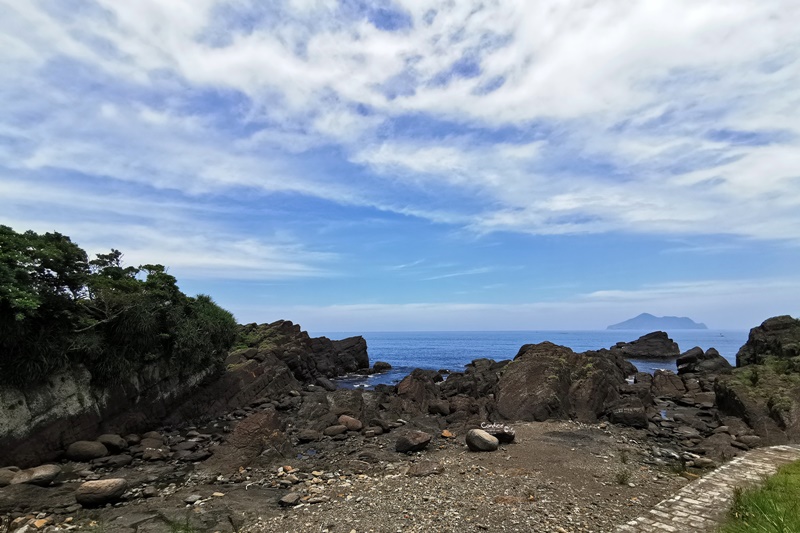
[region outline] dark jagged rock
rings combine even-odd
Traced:
[[[673,372],[666,370],[656,370],[653,377],[652,394],[656,397],[675,399],[680,398],[686,394],[686,387],[682,379]]]
[[[433,402],[438,402],[440,398],[440,391],[436,383],[443,380],[437,372],[431,370],[415,369],[396,386],[397,395],[401,398],[416,405],[419,410],[426,413],[429,405]]]
[[[63,449],[75,441],[95,439],[101,433],[122,435],[165,424],[179,425],[191,420],[214,417],[246,406],[258,398],[278,401],[282,410],[295,409],[298,401],[288,397],[290,392],[300,390],[304,384],[318,382],[328,389],[332,388],[329,379],[349,372],[366,371],[369,367],[366,343],[361,336],[335,342],[323,337],[313,338],[289,321],[278,321],[272,324],[239,326],[239,348],[227,356],[225,369],[212,366],[192,374],[183,374],[167,361],[160,360],[148,363],[111,388],[93,382],[91,374],[80,365],[55,374],[45,383],[23,390],[5,386],[0,388],[2,403],[17,406],[4,423],[8,429],[0,438],[0,465],[12,463],[23,467],[58,459]],[[114,438],[118,453],[125,444]]]
[[[700,347],[695,347],[682,354],[676,361],[678,373],[679,375],[699,373],[708,374],[728,373],[733,369],[732,365],[713,348],[708,349],[705,353]]]
[[[750,330],[748,341],[738,352],[736,358],[736,366],[740,367],[753,364],[761,364],[769,357],[784,359],[800,357],[800,320],[785,315],[771,318],[765,321],[759,326]]]
[[[424,449],[432,439],[431,435],[425,432],[419,431],[410,431],[398,437],[395,446],[395,450],[398,452],[403,453],[420,451]]]
[[[787,442],[787,436],[784,431],[787,426],[781,427],[780,423],[774,419],[773,414],[766,401],[748,386],[733,379],[718,381],[715,388],[716,398],[716,403],[721,412],[727,415],[731,415],[741,419],[758,435],[762,437],[767,444],[781,444]],[[797,437],[797,428],[795,427],[793,431]]]
[[[514,360],[504,368],[497,387],[497,411],[504,418],[510,420],[542,421],[550,418],[561,419],[573,418],[584,422],[594,422],[602,415],[606,407],[619,399],[618,387],[624,383],[628,372],[635,372],[635,368],[611,351],[591,352],[577,354],[569,348],[546,342],[538,344],[523,346]]]
[[[506,360],[495,362],[494,360],[482,358],[473,361],[467,365],[464,373],[450,373],[441,388],[443,396],[449,397],[461,394],[474,398],[486,397],[496,392],[498,381],[503,370],[511,360]]]
[[[800,320],[787,316],[778,316],[766,320],[758,327],[752,329],[747,342],[737,353],[737,368],[732,370],[731,375],[719,376],[714,385],[716,403],[721,413],[743,419],[756,435],[767,445],[800,439]]]
[[[619,342],[609,350],[619,353],[626,358],[645,359],[655,359],[674,358],[680,356],[680,350],[678,344],[671,339],[664,331],[655,331],[642,336],[637,340],[629,342]]]
[[[637,397],[633,398],[628,398],[621,400],[610,407],[607,411],[609,420],[613,423],[638,428],[648,428],[648,419],[645,407],[641,399]]]

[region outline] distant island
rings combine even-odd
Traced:
[[[611,325],[606,328],[608,330],[647,330],[651,331],[660,330],[670,330],[683,329],[687,330],[700,329],[708,329],[706,325],[702,323],[698,323],[687,317],[679,317],[671,316],[657,317],[648,313],[643,313],[635,317],[616,324]]]

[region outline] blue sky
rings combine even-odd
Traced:
[[[597,329],[641,313],[689,316],[714,328],[745,329],[775,314],[800,315],[800,37],[800,4],[790,0],[515,1],[437,0],[357,1],[139,0],[0,0],[0,222],[18,230],[61,231],[92,253],[120,248],[129,264],[165,263],[187,293],[209,293],[243,322],[290,319],[314,331]]]

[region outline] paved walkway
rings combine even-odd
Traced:
[[[734,459],[699,479],[685,486],[673,497],[658,504],[645,515],[617,528],[617,533],[628,533],[643,532],[652,533],[713,532],[725,518],[732,503],[733,488],[760,483],[764,476],[773,474],[781,465],[800,459],[800,445],[787,445],[756,449]]]

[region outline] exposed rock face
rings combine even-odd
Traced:
[[[313,382],[316,377],[321,376],[329,378],[350,372],[369,370],[369,362],[366,341],[359,336],[336,341],[332,341],[326,337],[312,338],[298,326],[289,321],[282,320],[269,324],[250,324],[242,326],[241,337],[247,340],[248,347],[232,354],[227,364],[238,364],[242,361],[249,359],[260,361],[273,357],[287,365],[295,379],[302,382]]]
[[[226,443],[218,447],[212,458],[203,463],[203,469],[210,472],[227,474],[235,471],[240,467],[249,465],[260,456],[265,456],[271,459],[278,458],[291,453],[291,449],[285,434],[286,422],[275,410],[267,410],[252,414],[238,423]]]
[[[733,368],[727,360],[719,354],[717,350],[713,348],[708,349],[705,353],[700,347],[695,347],[680,355],[676,362],[679,375],[699,373],[711,374],[726,373],[730,373]]]
[[[732,375],[720,377],[715,384],[716,401],[721,413],[744,420],[765,445],[800,440],[800,320],[787,316],[778,316],[766,320],[758,327],[751,329],[747,343],[737,352],[737,368],[732,371]],[[740,440],[740,446],[750,446]]]
[[[577,354],[569,348],[546,342],[538,344],[523,346],[512,363],[504,368],[497,387],[497,411],[504,418],[510,420],[541,421],[548,419],[565,419],[572,418],[586,422],[594,422],[601,416],[606,407],[619,399],[618,387],[625,383],[626,374],[635,372],[635,368],[611,351],[591,352]]]
[[[800,356],[800,320],[786,315],[768,319],[759,326],[750,330],[748,341],[738,352],[736,358],[736,366],[740,367],[752,364],[761,364],[769,357],[787,359]]]
[[[72,442],[92,439],[104,432],[126,433],[157,425],[175,403],[215,370],[211,368],[191,375],[181,375],[164,362],[156,361],[125,377],[125,381],[110,388],[92,381],[92,375],[81,365],[53,374],[46,382],[21,389],[5,386],[0,388],[0,406],[14,406],[14,409],[0,409],[0,464],[15,464],[19,466],[31,466],[58,459],[61,451]]]
[[[619,353],[626,358],[647,359],[651,359],[674,358],[680,356],[680,350],[678,345],[663,331],[658,331],[649,333],[632,342],[619,342],[610,350]]]
[[[399,397],[407,401],[415,404],[421,410],[426,412],[431,402],[439,400],[439,390],[436,384],[437,381],[442,381],[441,375],[431,370],[415,369],[397,385],[396,390]]]
[[[279,321],[272,324],[242,326],[240,336],[246,346],[232,353],[226,361],[226,371],[211,367],[190,375],[183,374],[163,361],[156,361],[141,368],[113,387],[92,382],[92,377],[84,367],[78,366],[53,375],[47,383],[22,389],[0,387],[0,406],[15,406],[0,412],[0,465],[11,464],[24,467],[58,459],[62,450],[74,441],[95,439],[101,433],[114,454],[123,450],[123,442],[115,437],[165,424],[178,425],[190,420],[214,417],[246,405],[258,398],[286,400],[285,408],[291,408],[292,402],[287,393],[301,389],[303,383],[312,383],[318,378],[326,378],[370,368],[365,343],[361,336],[335,342],[323,337],[315,340],[291,322]]]

